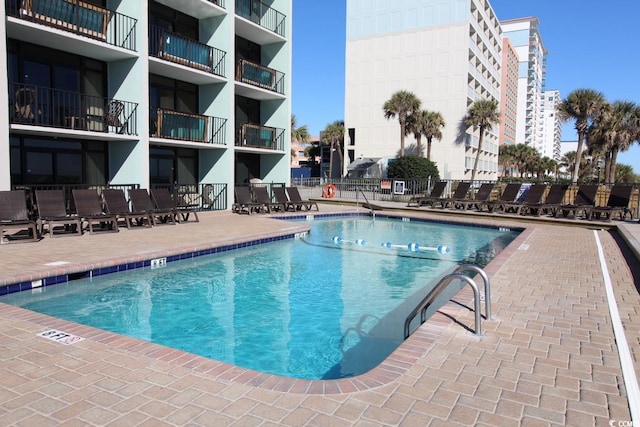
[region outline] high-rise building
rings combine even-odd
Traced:
[[[478,148],[478,129],[466,129],[461,123],[472,103],[477,100],[488,99],[499,102],[502,37],[499,21],[487,0],[416,0],[409,2],[375,2],[360,0],[347,0],[346,69],[345,90],[346,164],[360,157],[398,157],[400,145],[400,127],[397,119],[385,119],[382,106],[397,91],[404,90],[414,93],[422,102],[422,109],[441,112],[447,125],[442,129],[443,139],[433,141],[431,159],[437,164],[442,178],[453,179],[469,179]],[[498,137],[499,126],[495,126],[484,137],[476,179],[491,180],[497,177]],[[407,135],[405,153],[416,153],[414,135]]]
[[[144,188],[155,185],[217,186],[217,195],[226,195],[222,209],[231,208],[234,184],[257,178],[271,182],[288,182],[290,154],[291,34],[292,0],[273,0],[266,3],[248,0],[152,0],[109,2],[102,0],[35,0],[26,2],[9,1],[2,11],[0,32],[5,36],[0,51],[0,80],[10,112],[0,117],[0,187],[68,185],[73,186],[138,185]]]
[[[501,86],[500,108],[501,118],[499,137],[499,145],[516,145],[517,102],[518,104],[518,66],[519,62],[517,53],[515,49],[508,38],[503,38],[502,59]]]
[[[542,93],[544,89],[545,69],[545,57],[546,53],[538,28],[539,22],[537,18],[529,17],[519,19],[509,20],[501,22],[503,37],[508,38],[518,54],[519,61],[518,80],[518,102],[516,130],[516,143],[523,143],[539,149],[543,143]]]
[[[538,150],[542,157],[548,157],[554,160],[559,161],[561,157],[561,145],[562,123],[557,113],[557,107],[561,101],[560,92],[556,90],[543,92],[543,103],[542,114],[544,118],[542,123],[543,131],[543,139]]]

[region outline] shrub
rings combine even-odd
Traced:
[[[425,158],[411,155],[397,158],[388,164],[388,178],[401,178],[405,179],[420,178],[426,178],[430,177],[434,180],[439,180],[439,172],[435,163]]]

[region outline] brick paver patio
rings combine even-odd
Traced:
[[[640,328],[637,260],[618,244],[612,232],[542,223],[525,223],[526,231],[486,268],[492,282],[493,320],[483,320],[484,336],[478,337],[472,333],[474,317],[471,292],[462,292],[407,340],[382,366],[362,376],[340,381],[301,381],[260,374],[184,353],[0,304],[0,425],[128,426],[195,425],[375,426],[384,425],[420,426],[457,425],[511,426],[530,425],[608,426],[610,420],[630,420],[630,412],[597,255],[595,235],[601,239],[618,305],[639,376]],[[43,264],[59,261],[71,263],[62,268],[82,268],[111,259],[129,260],[188,247],[197,249],[217,241],[227,244],[245,239],[252,235],[269,236],[294,231],[300,226],[256,215],[240,216],[225,212],[200,214],[201,223],[133,230],[110,235],[45,239],[39,243],[0,246],[0,283],[7,283],[11,278],[50,273],[52,268]],[[48,329],[60,329],[86,338],[68,347],[35,335]],[[472,216],[461,220],[505,226],[523,226],[510,217],[489,218]],[[422,208],[407,213],[428,217],[435,215]],[[321,214],[337,208],[321,204]]]

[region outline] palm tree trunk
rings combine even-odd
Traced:
[[[583,144],[585,137],[585,133],[580,131],[579,135],[578,144],[576,152],[576,156],[573,174],[572,175],[572,183],[577,184],[579,169],[581,161],[583,148]]]
[[[336,149],[338,154],[339,160],[340,173],[340,177],[342,177],[343,169],[344,165],[344,161],[343,157],[342,148],[339,143],[339,141],[335,141],[337,142],[337,146],[338,148]]]
[[[404,151],[405,139],[404,141],[405,135],[405,127],[406,123],[402,121],[400,122],[401,134],[400,138],[401,144],[400,153],[400,157],[404,157]]]
[[[475,178],[478,165],[483,140],[484,128],[480,126],[480,134],[478,142],[478,146],[471,177],[471,182],[475,181]]]
[[[427,139],[427,159],[430,160],[431,156],[431,152],[432,138],[430,137],[428,138]]]
[[[417,153],[418,157],[423,157],[422,147],[421,138],[421,134],[416,135]]]
[[[610,174],[608,183],[615,183],[616,181],[616,175],[615,177],[617,159],[618,149],[619,148],[613,148],[611,154],[610,167],[609,174]]]
[[[328,177],[330,179],[332,178],[333,160],[333,149],[334,149],[333,145],[334,145],[333,141],[331,141],[330,146],[330,161]]]

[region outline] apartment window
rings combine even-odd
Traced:
[[[199,21],[195,18],[153,1],[149,4],[149,21],[150,25],[160,27],[168,31],[177,33],[194,40],[199,40]]]
[[[13,136],[10,140],[10,156],[11,182],[15,185],[85,184],[102,185],[106,184],[107,158],[107,147],[105,142],[85,142],[72,140],[37,138]]]
[[[194,114],[198,114],[198,86],[188,83],[156,75],[150,75],[150,106]]]
[[[171,184],[175,183],[182,184],[197,184],[198,171],[197,167],[198,161],[198,150],[181,148],[159,147],[150,147],[150,182],[153,184]]]
[[[255,43],[241,37],[236,36],[235,40],[236,56],[238,60],[243,59],[259,64],[261,63],[261,46]]]

